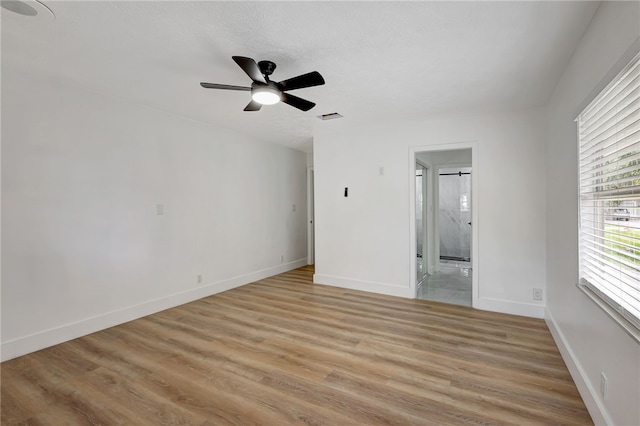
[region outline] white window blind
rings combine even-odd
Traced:
[[[580,284],[587,287],[637,329],[640,330],[640,55],[637,55],[625,69],[596,97],[578,117],[579,149],[580,227],[579,234],[580,268]]]

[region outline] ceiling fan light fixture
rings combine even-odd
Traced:
[[[272,105],[277,103],[281,101],[281,92],[275,88],[268,86],[263,86],[259,87],[254,87],[252,90],[252,98],[254,101],[263,105]]]
[[[18,15],[34,18],[39,21],[44,22],[50,20],[55,20],[55,15],[51,9],[40,0],[0,0],[0,7],[4,9],[12,12]]]
[[[0,7],[18,14],[25,16],[36,16],[38,13],[38,11],[26,2],[14,0],[2,0],[0,3]]]

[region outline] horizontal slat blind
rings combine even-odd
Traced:
[[[579,142],[580,238],[580,283],[587,286],[637,328],[640,329],[640,55],[638,55],[584,111],[578,118]]]

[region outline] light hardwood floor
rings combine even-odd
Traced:
[[[305,267],[2,363],[1,368],[1,424],[59,425],[110,424],[144,425],[181,424],[211,425],[366,424],[420,425],[425,424],[515,424],[520,425],[591,424],[591,420],[544,321],[419,300],[410,300],[311,284],[312,267]]]

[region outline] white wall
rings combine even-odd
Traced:
[[[14,70],[3,63],[2,86],[2,359],[7,359],[134,318],[306,264],[306,154],[279,146],[261,143],[232,132],[51,81],[38,80],[23,70]],[[156,215],[156,204],[164,204],[164,216]],[[203,283],[198,285],[195,278],[202,273]]]
[[[314,160],[316,183],[316,282],[413,298],[410,286],[410,245],[414,237],[410,232],[409,184],[413,174],[410,168],[409,147],[436,145],[473,141],[477,143],[477,166],[474,170],[478,180],[474,201],[478,203],[479,251],[478,266],[479,308],[543,317],[543,303],[532,301],[532,287],[545,288],[545,221],[543,116],[540,110],[502,115],[426,117],[400,122],[366,126],[350,123],[348,118],[335,122],[330,129],[319,129],[314,139]],[[349,187],[349,198],[343,197],[344,187]],[[378,174],[381,166],[385,169],[384,175]]]
[[[640,34],[640,2],[603,2],[595,16],[557,86],[549,107],[549,131],[547,145],[547,321],[552,331],[594,420],[597,424],[640,425],[640,345],[633,340],[576,287],[578,279],[577,238],[578,221],[577,194],[577,130],[574,120],[586,102],[614,76],[610,74],[635,41],[637,47]],[[608,377],[609,397],[604,401],[599,392],[601,371]]]

